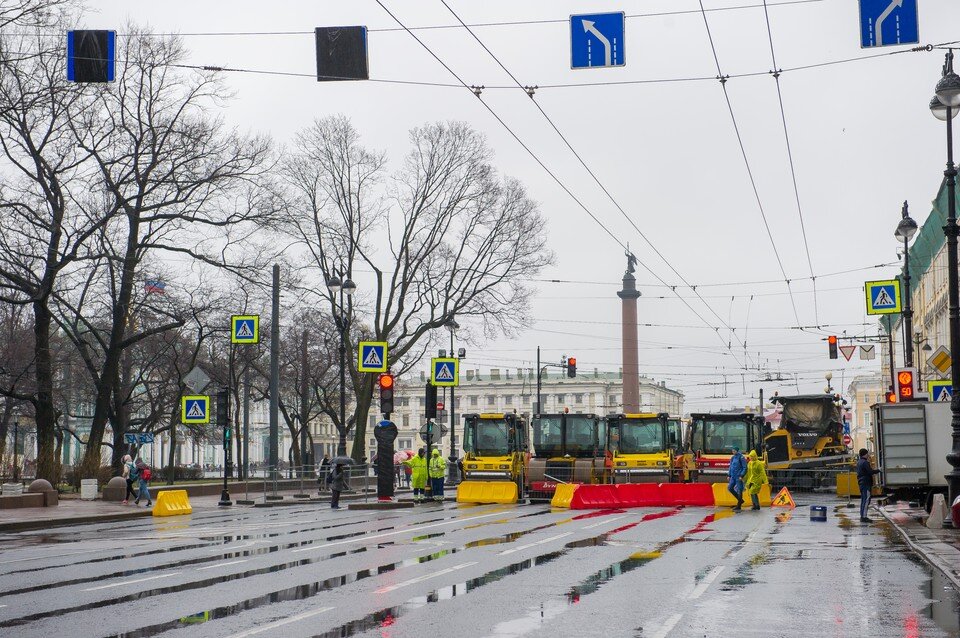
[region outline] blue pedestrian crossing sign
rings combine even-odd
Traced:
[[[255,344],[259,343],[259,315],[233,315],[231,318],[231,343],[238,344]]]
[[[927,382],[928,393],[932,402],[951,402],[952,398],[952,380],[932,380]]]
[[[433,358],[431,361],[431,383],[435,386],[459,386],[459,359],[455,358]]]
[[[899,280],[885,280],[879,281],[865,282],[867,315],[896,314],[901,312],[901,303],[900,284]]]
[[[571,39],[571,69],[625,66],[625,17],[623,12],[612,13],[572,15],[570,19]]]
[[[373,372],[382,373],[388,371],[387,346],[387,342],[359,342],[358,364],[357,368],[359,372]]]
[[[182,424],[206,424],[210,422],[210,397],[205,395],[191,395],[189,396],[183,396],[181,401]]]
[[[918,0],[859,0],[860,16],[861,48],[914,44],[919,42],[918,13]]]

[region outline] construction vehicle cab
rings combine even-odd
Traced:
[[[692,413],[690,423],[687,429],[687,441],[694,458],[695,470],[693,479],[699,482],[725,482],[734,446],[746,454],[751,450],[757,450],[763,456],[762,419],[753,413],[726,414]]]
[[[607,416],[607,464],[611,482],[616,483],[671,482],[684,479],[683,464],[676,461],[685,456],[682,446],[682,431],[680,419],[664,413],[638,413],[634,414],[616,414]]]
[[[515,414],[493,413],[465,414],[463,445],[465,455],[463,461],[464,480],[458,487],[456,501],[470,503],[514,503],[518,501],[524,482],[525,464],[529,449],[526,423],[523,418]]]
[[[772,396],[771,401],[781,406],[782,411],[779,428],[773,430],[765,436],[764,441],[769,470],[813,468],[849,463],[847,451],[842,441],[843,428],[840,403],[835,395],[827,394],[816,395]]]
[[[532,499],[551,499],[558,483],[597,483],[602,481],[604,473],[604,447],[606,439],[605,422],[595,414],[565,414],[537,414],[532,419],[532,456],[529,462],[526,475],[528,494]]]

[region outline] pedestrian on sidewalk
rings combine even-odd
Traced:
[[[728,490],[735,498],[737,502],[733,509],[735,511],[741,511],[744,500],[742,496],[744,489],[744,477],[747,471],[747,464],[746,459],[740,451],[739,446],[733,446],[733,455],[730,460],[728,472]]]
[[[438,502],[442,502],[444,498],[444,482],[446,466],[446,461],[442,456],[440,450],[435,448],[432,452],[432,455],[429,466],[429,474],[432,496],[434,501]]]
[[[320,469],[318,473],[318,480],[319,490],[321,492],[329,486],[330,470],[330,460],[328,454],[324,454],[323,458],[320,464]]]
[[[881,469],[872,469],[868,456],[868,450],[862,447],[858,453],[859,458],[856,467],[857,480],[861,498],[860,511],[860,522],[871,522],[867,515],[871,497],[871,493],[873,485],[873,476],[880,473]]]
[[[420,448],[415,456],[403,462],[404,467],[410,467],[413,491],[413,499],[415,503],[420,503],[424,501],[425,497],[425,491],[427,480],[427,462],[425,456],[425,448]]]
[[[331,509],[339,509],[339,503],[341,492],[349,489],[349,484],[346,469],[342,463],[334,463],[330,471],[331,476],[330,487],[332,493],[331,504]]]
[[[122,504],[127,505],[131,495],[136,497],[136,494],[133,489],[134,480],[137,480],[137,470],[136,465],[133,461],[132,456],[128,454],[123,457],[123,465],[122,476],[126,482],[126,492]]]
[[[763,485],[767,483],[768,479],[763,460],[758,457],[755,450],[751,450],[747,456],[749,461],[747,472],[747,486],[752,502],[752,510],[760,510],[759,494]]]
[[[146,507],[152,507],[152,499],[149,490],[149,482],[152,477],[152,472],[148,465],[143,462],[141,458],[134,463],[137,470],[138,488],[137,498],[134,500],[135,504],[139,504],[141,499],[146,498]]]

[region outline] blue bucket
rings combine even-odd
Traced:
[[[810,505],[810,521],[816,521],[825,522],[827,519],[827,510],[826,506],[814,505]]]

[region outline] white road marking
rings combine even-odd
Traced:
[[[720,574],[724,570],[724,566],[718,566],[709,572],[687,597],[690,600],[694,600],[700,597],[709,587],[712,583]]]
[[[543,539],[542,540],[499,552],[499,555],[507,555],[528,549],[533,547],[551,542],[571,535],[574,533],[572,532],[567,532]]]
[[[665,638],[670,632],[679,622],[682,618],[683,614],[676,614],[668,618],[657,630],[652,633],[650,638]]]
[[[239,560],[222,563],[207,566],[198,568],[196,571],[201,571],[233,565],[248,562],[248,559]]]
[[[254,635],[295,622],[316,616],[334,609],[334,607],[324,607],[312,611],[303,613],[253,629],[232,635],[232,638],[243,638]]]
[[[312,546],[291,550],[294,553],[313,551],[329,547],[387,537],[443,526],[499,515],[501,512],[496,512],[487,514],[456,519],[433,524],[393,531],[375,535],[362,535],[343,540],[321,545]]]
[[[584,527],[583,529],[593,529],[611,522],[626,518],[626,514],[622,516],[619,516],[611,518],[607,518],[603,520],[593,524]]]
[[[414,578],[391,585],[375,590],[376,594],[388,593],[398,589],[434,578],[471,566],[478,565],[477,561],[461,564],[422,576]]]
[[[110,588],[124,586],[148,581],[170,577],[179,574],[183,572],[174,572],[172,573],[132,580],[125,580],[121,582],[85,589],[82,591],[96,591]]]

